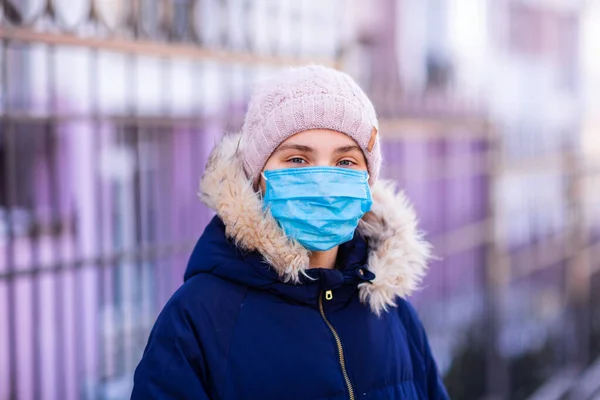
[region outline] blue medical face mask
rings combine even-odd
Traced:
[[[372,201],[367,172],[347,169],[339,167],[303,167],[266,171],[262,174],[266,183],[266,190],[264,196],[264,208],[269,210],[287,236],[293,238],[310,251],[326,251],[352,239],[361,217],[371,209]]]

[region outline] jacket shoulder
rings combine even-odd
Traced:
[[[449,399],[448,395],[442,380],[430,346],[428,338],[423,325],[414,307],[407,301],[403,299],[399,299],[397,303],[399,316],[406,329],[409,340],[409,347],[413,361],[422,367],[414,369],[414,376],[415,382],[423,398],[441,400],[445,400]]]
[[[159,315],[150,335],[144,354],[135,372],[133,399],[182,398],[193,398],[204,399],[213,398],[220,389],[219,384],[223,379],[226,369],[226,361],[234,325],[245,296],[245,288],[207,273],[201,273],[187,280],[172,296]]]
[[[200,273],[188,279],[176,292],[175,292],[170,301],[181,307],[186,309],[194,314],[198,312],[222,312],[229,307],[238,308],[244,300],[248,291],[248,287],[244,285],[224,279],[209,273]]]
[[[397,311],[401,319],[407,324],[414,328],[421,327],[421,323],[420,318],[416,310],[412,304],[408,300],[401,298],[397,298]]]
[[[397,312],[401,321],[406,331],[408,336],[418,348],[419,352],[422,353],[427,351],[427,336],[423,325],[415,308],[411,303],[404,299],[400,298],[397,302]]]

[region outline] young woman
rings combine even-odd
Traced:
[[[447,399],[447,394],[440,379],[422,324],[405,297],[415,290],[423,277],[430,249],[416,231],[416,217],[402,195],[396,195],[392,187],[378,183],[381,157],[377,118],[370,100],[346,73],[315,65],[289,69],[260,86],[252,97],[241,134],[227,136],[214,148],[201,182],[200,198],[217,213],[192,252],[183,284],[167,304],[156,321],[134,379],[133,399],[221,399],[225,400],[362,399]]]

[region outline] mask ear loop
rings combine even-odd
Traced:
[[[257,186],[257,193],[259,194],[261,201],[265,201],[264,200],[265,193],[261,190],[258,180],[256,184]],[[265,175],[264,172],[261,172],[261,176],[264,180],[266,183],[268,180]]]

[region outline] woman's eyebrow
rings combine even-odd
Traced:
[[[293,149],[291,150],[296,150],[304,152],[308,152],[310,153],[314,152],[314,149],[308,146],[297,144],[284,144],[280,146],[275,150],[275,153],[281,152],[283,151]]]
[[[345,146],[337,148],[334,152],[336,154],[349,152],[354,150],[358,150],[361,151],[361,149],[359,146],[355,145],[347,145],[349,146]]]

